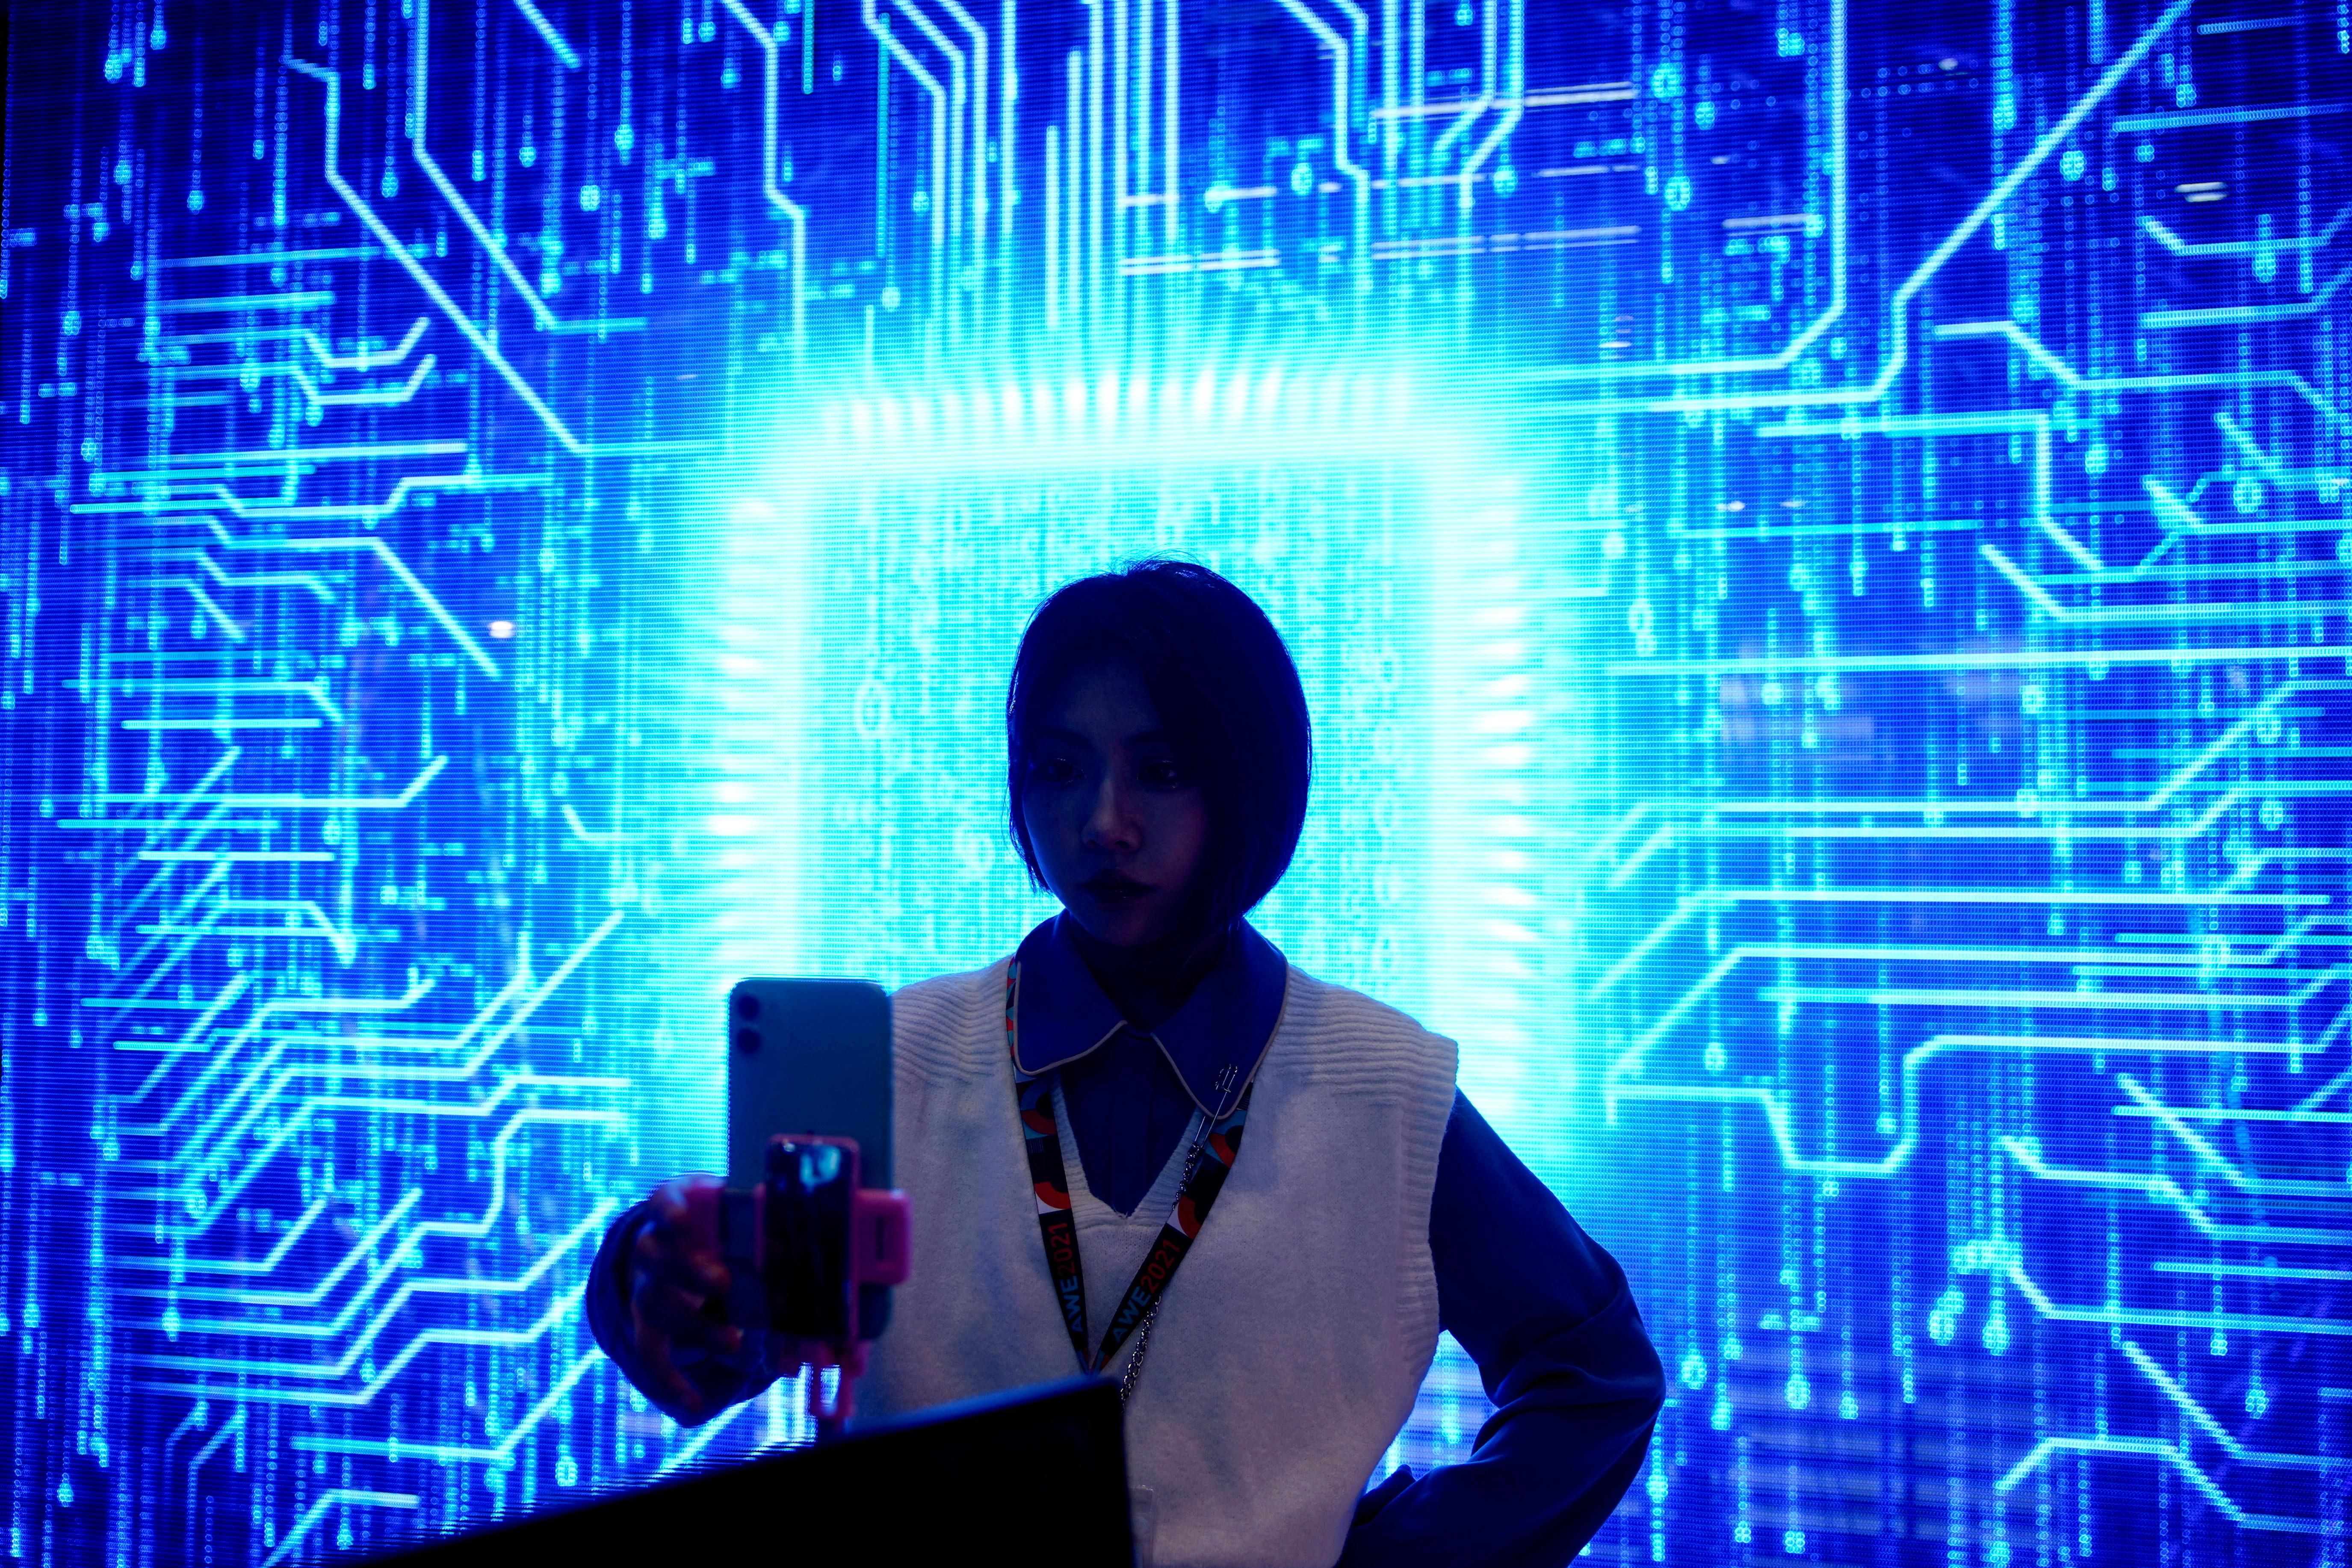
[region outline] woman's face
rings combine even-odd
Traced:
[[[1058,685],[1036,714],[1020,804],[1033,847],[1049,889],[1087,931],[1107,944],[1126,947],[1150,942],[1177,931],[1187,912],[1187,897],[1201,868],[1209,831],[1202,790],[1180,767],[1139,669],[1123,661],[1078,668]]]

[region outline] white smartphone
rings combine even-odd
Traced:
[[[863,981],[752,977],[737,982],[729,998],[729,1185],[749,1189],[764,1179],[766,1145],[776,1134],[797,1133],[856,1140],[862,1186],[885,1189],[892,1185],[892,1073],[889,997],[880,987]]]
[[[721,1230],[734,1242],[749,1247],[750,1194],[768,1177],[768,1146],[779,1134],[855,1140],[856,1185],[872,1190],[892,1187],[892,1059],[888,994],[870,982],[751,976],[736,983],[728,1000],[728,1205]],[[874,1338],[888,1321],[889,1291],[886,1285],[857,1285],[856,1320],[860,1337]],[[755,1301],[748,1269],[740,1300],[730,1302],[730,1317],[741,1322],[765,1320],[764,1296]]]

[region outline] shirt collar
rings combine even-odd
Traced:
[[[1045,1072],[1091,1053],[1125,1028],[1158,1045],[1195,1103],[1212,1118],[1228,1112],[1256,1070],[1280,1019],[1289,968],[1284,955],[1245,921],[1237,921],[1222,956],[1179,1008],[1154,1031],[1134,1030],[1092,976],[1069,933],[1066,913],[1038,925],[1023,942],[1015,956],[1021,972],[1015,997],[1013,1051],[1015,1068],[1025,1077]],[[1233,1069],[1222,1093],[1218,1084]]]

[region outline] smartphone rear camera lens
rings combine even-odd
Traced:
[[[746,1021],[756,1019],[760,1014],[760,1000],[756,994],[747,992],[737,992],[733,998],[734,1010],[738,1017]]]
[[[756,1054],[761,1047],[761,1036],[758,1030],[751,1028],[740,1028],[735,1031],[734,1039],[738,1050],[745,1055]]]

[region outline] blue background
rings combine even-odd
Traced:
[[[1147,549],[1192,553],[1259,594],[1299,657],[1318,724],[1318,789],[1298,864],[1261,920],[1293,959],[1458,1037],[1468,1092],[1628,1269],[1673,1381],[1649,1466],[1591,1552],[1602,1562],[2336,1564],[2352,1552],[2346,847],[2347,371],[2349,18],[2340,4],[1468,0],[258,1],[240,5],[12,6],[0,250],[0,1421],[12,1558],[114,1564],[315,1561],[804,1439],[790,1390],[688,1436],[648,1410],[588,1343],[576,1295],[600,1227],[661,1174],[719,1161],[722,988],[747,971],[912,978],[994,959],[1041,915],[1003,831],[1000,701],[1024,615],[1058,581]],[[1391,1460],[1463,1458],[1487,1407],[1449,1342]]]

